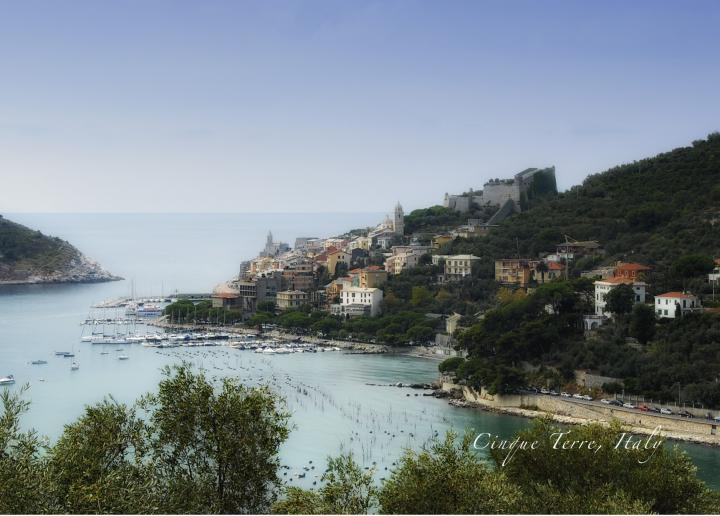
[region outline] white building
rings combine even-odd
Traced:
[[[440,256],[445,259],[444,272],[446,279],[450,281],[455,280],[459,280],[472,274],[472,265],[481,258],[473,255],[449,255],[447,256]]]
[[[655,297],[655,312],[658,317],[674,319],[687,313],[701,309],[701,303],[695,295],[679,292],[669,292]]]
[[[621,277],[615,277],[602,280],[594,281],[595,289],[595,316],[611,316],[611,314],[605,310],[606,304],[606,296],[612,289],[621,284],[627,284],[632,286],[635,296],[634,303],[644,303],[646,295],[646,283],[639,281],[634,281],[630,279]]]
[[[340,309],[342,313],[351,314],[357,311],[358,305],[364,309],[369,316],[375,316],[379,314],[381,309],[381,305],[383,298],[383,291],[378,288],[367,288],[350,286],[343,289],[340,293]]]

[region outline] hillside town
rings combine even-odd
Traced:
[[[280,313],[304,309],[323,312],[343,320],[382,315],[388,279],[421,266],[434,265],[432,283],[439,285],[456,284],[477,274],[478,266],[489,257],[449,253],[454,241],[481,238],[501,221],[522,211],[538,177],[550,175],[554,189],[554,167],[544,169],[530,168],[509,179],[487,181],[483,190],[456,195],[445,194],[442,208],[463,214],[480,207],[490,211],[489,219],[467,218],[465,223],[430,236],[422,232],[407,233],[403,207],[398,201],[391,215],[375,226],[332,237],[297,237],[293,245],[276,240],[269,231],[264,247],[255,258],[242,263],[238,276],[215,287],[212,294],[212,307],[241,311],[246,321],[261,309]],[[622,285],[631,288],[633,304],[652,305],[657,319],[673,319],[704,310],[701,298],[689,291],[658,292],[651,297],[646,277],[654,269],[648,264],[618,261],[607,265],[606,252],[601,243],[595,240],[576,240],[566,234],[563,241],[555,244],[555,252],[545,252],[533,257],[510,256],[494,260],[494,281],[499,288],[530,293],[539,286],[561,279],[568,280],[574,275],[590,279],[594,285],[593,309],[583,316],[583,325],[586,332],[592,332],[613,318],[606,299],[611,291]],[[430,314],[445,322],[437,325],[434,339],[424,344],[435,346],[437,355],[465,355],[465,351],[457,348],[457,330],[462,329],[460,313]],[[720,259],[715,259],[715,270],[708,275],[708,281],[715,286],[720,278]],[[601,263],[594,267],[578,271],[573,266],[578,263]]]

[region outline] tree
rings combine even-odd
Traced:
[[[628,284],[621,284],[614,287],[607,293],[605,300],[606,302],[606,310],[611,313],[617,315],[625,315],[630,313],[635,302],[635,294],[632,286]]]
[[[545,282],[545,274],[548,272],[549,268],[547,264],[543,261],[540,261],[535,268],[537,273],[538,271],[541,275],[541,281],[540,281],[543,285]]]
[[[110,398],[94,406],[87,407],[80,419],[65,427],[63,434],[51,450],[49,464],[49,476],[52,494],[59,512],[77,513],[149,513],[158,511],[155,481],[147,456],[148,427],[136,414],[135,410],[119,403]]]
[[[411,297],[410,302],[413,306],[418,307],[425,306],[432,301],[432,295],[428,289],[422,286],[412,286]]]
[[[3,389],[0,393],[0,405],[2,409],[0,416],[0,514],[11,514],[55,512],[49,502],[46,486],[46,464],[42,457],[45,448],[35,431],[21,432],[21,417],[28,409],[29,403],[22,398],[28,387],[25,386],[16,393]]]
[[[672,269],[674,273],[684,279],[688,279],[694,277],[709,273],[714,269],[714,261],[710,256],[694,254],[695,255],[687,255],[683,256],[674,262]]]
[[[686,454],[675,449],[664,447],[660,438],[653,439],[651,446],[657,444],[654,448],[626,448],[624,439],[639,439],[623,432],[619,423],[613,423],[609,428],[594,424],[564,428],[554,425],[550,419],[535,420],[532,427],[515,435],[523,442],[538,443],[535,449],[520,449],[508,460],[508,450],[490,450],[493,461],[534,502],[533,511],[540,513],[569,512],[590,513],[608,511],[624,513],[643,508],[642,512],[655,512],[666,514],[717,512],[717,493],[712,492],[696,477],[694,465]],[[562,442],[594,442],[599,449],[586,447],[563,450]]]
[[[188,512],[203,513],[255,513],[266,512],[274,500],[280,482],[277,476],[279,447],[288,436],[288,415],[281,407],[281,401],[266,388],[249,389],[229,378],[223,379],[218,389],[214,388],[202,374],[193,373],[186,364],[164,369],[165,378],[160,382],[158,393],[145,396],[140,406],[148,412],[148,423],[151,427],[150,443],[155,477],[160,483],[163,496],[160,511],[168,513]]]
[[[366,514],[377,502],[378,491],[373,482],[373,471],[364,472],[354,460],[351,455],[342,455],[335,458],[329,458],[327,468],[321,479],[324,484],[319,490],[315,491],[292,487],[286,488],[284,499],[275,503],[273,507],[273,513],[278,514]]]
[[[464,358],[456,356],[457,357],[452,357],[444,360],[438,365],[438,369],[441,373],[445,374],[451,372],[455,372],[458,368],[465,360]]]
[[[653,338],[655,334],[655,328],[656,322],[655,313],[652,307],[642,304],[637,304],[633,307],[630,325],[630,335],[636,338],[640,343],[645,344]]]
[[[276,305],[274,301],[268,301],[270,300],[266,301],[263,301],[258,303],[256,308],[258,312],[261,312],[274,313],[276,309]]]
[[[456,434],[449,432],[443,441],[435,440],[418,452],[407,451],[401,460],[398,468],[393,471],[380,493],[381,512],[393,514],[459,514],[514,513],[521,509],[522,493],[503,474],[489,471],[485,465],[479,461],[471,447],[474,439],[468,434],[456,445]]]

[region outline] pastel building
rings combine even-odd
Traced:
[[[658,317],[672,319],[683,316],[687,313],[694,311],[701,310],[701,304],[698,298],[692,294],[681,292],[669,292],[655,296],[655,312]]]
[[[607,312],[606,307],[606,297],[611,290],[619,285],[624,284],[631,285],[634,292],[634,303],[644,303],[646,296],[646,285],[644,282],[616,276],[608,279],[600,280],[594,282],[595,290],[595,316],[601,316],[610,317],[611,313]]]
[[[378,288],[367,288],[350,286],[342,289],[340,293],[340,304],[331,306],[332,314],[350,317],[368,315],[372,317],[380,314],[383,297],[383,291]]]

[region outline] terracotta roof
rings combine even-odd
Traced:
[[[696,297],[695,296],[681,292],[669,292],[662,294],[661,294],[654,297],[671,298],[681,298],[688,299]]]
[[[620,262],[622,263],[618,263],[616,268],[619,270],[636,271],[640,271],[651,270],[651,267],[642,264],[634,263],[624,263]]]
[[[561,264],[557,262],[549,262],[547,263],[549,271],[550,270],[564,270],[565,267]]]
[[[715,257],[714,262],[716,265],[720,265],[720,258],[716,258]]]
[[[628,284],[641,283],[629,278],[621,277],[612,277],[605,279],[596,281],[596,283],[600,283],[621,284]]]
[[[369,266],[364,270],[369,271],[379,271],[383,270],[382,267],[375,265],[371,265],[373,266]]]

